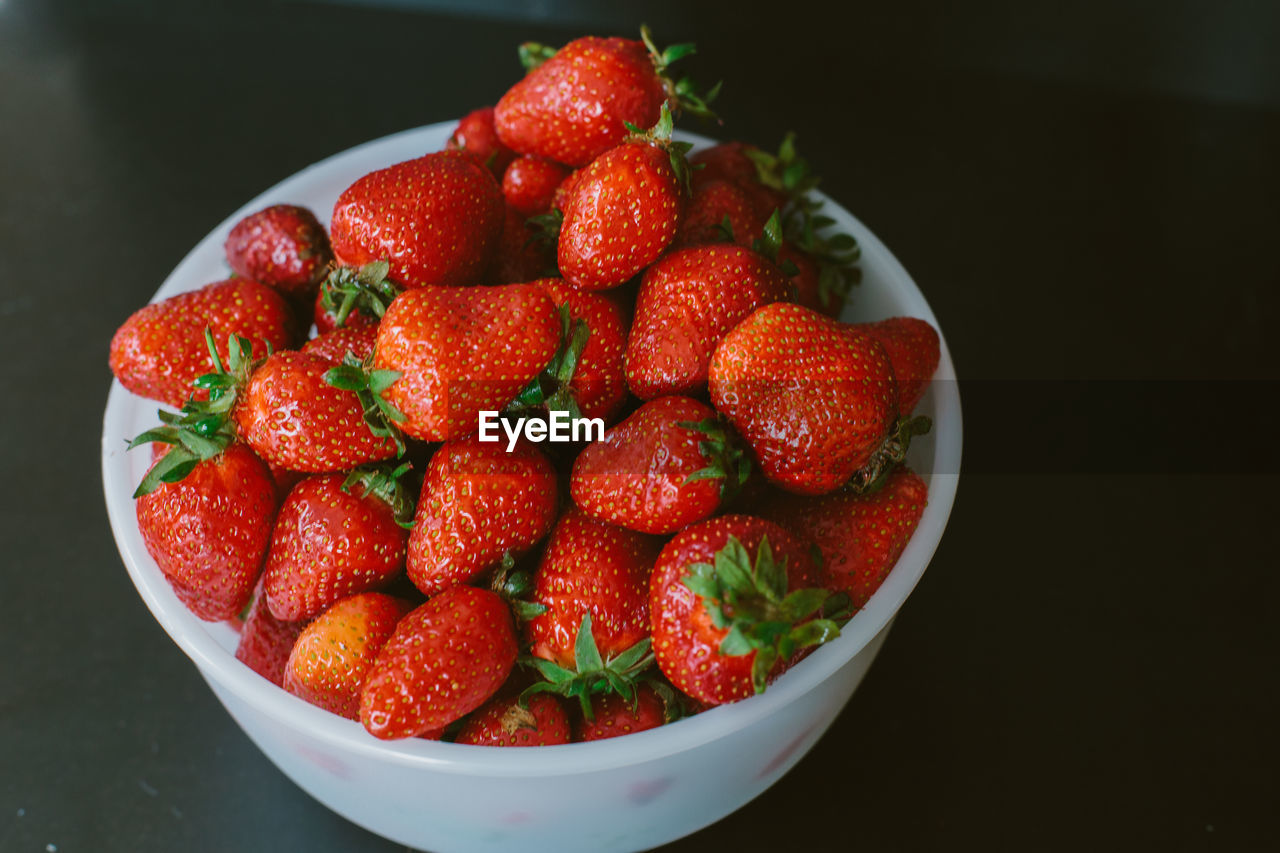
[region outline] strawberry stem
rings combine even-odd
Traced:
[[[603,659],[593,636],[591,626],[591,615],[588,611],[583,617],[575,642],[575,666],[572,670],[538,657],[522,658],[522,664],[535,668],[546,680],[531,685],[521,695],[522,702],[537,692],[550,692],[569,698],[577,698],[586,719],[594,719],[590,704],[590,696],[616,693],[634,704],[636,700],[635,691],[638,678],[654,661],[650,638],[646,637],[619,654],[607,660]]]

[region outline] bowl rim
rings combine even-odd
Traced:
[[[858,239],[864,258],[874,258],[911,304],[913,315],[928,320],[940,331],[940,363],[929,391],[934,405],[934,463],[928,477],[929,500],[916,531],[884,583],[842,631],[841,636],[779,677],[763,694],[733,704],[716,707],[669,725],[617,738],[528,749],[497,749],[419,739],[380,742],[357,723],[310,705],[257,675],[218,643],[207,627],[180,603],[141,542],[131,499],[130,463],[121,445],[121,429],[136,406],[154,403],[132,395],[113,378],[104,413],[102,444],[103,487],[112,533],[131,580],[154,617],[206,678],[273,720],[344,751],[376,760],[458,774],[503,777],[554,776],[605,770],[650,761],[725,737],[769,716],[811,690],[862,651],[889,624],[927,568],[944,531],[957,491],[962,445],[962,419],[954,366],[942,329],[918,286],[886,246],[858,219],[825,194],[817,193],[826,204],[825,210]],[[243,216],[270,204],[287,203],[291,191],[326,173],[347,169],[349,163],[390,155],[381,166],[406,158],[389,152],[437,150],[457,122],[446,120],[367,141],[313,164],[265,190],[222,221],[193,247],[165,280],[151,301],[188,288],[178,285],[191,276],[198,257],[207,254]],[[716,140],[678,130],[677,137],[701,147]]]

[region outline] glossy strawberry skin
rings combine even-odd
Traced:
[[[228,263],[237,275],[271,287],[288,296],[310,295],[323,277],[332,255],[324,229],[310,210],[299,206],[280,204],[251,214],[235,224],[223,246]]]
[[[666,709],[663,701],[649,684],[639,684],[636,690],[636,700],[634,705],[623,696],[612,693],[593,696],[591,700],[592,721],[579,716],[576,721],[574,741],[582,742],[606,739],[659,727],[666,723]]]
[[[620,285],[656,260],[675,238],[683,211],[684,197],[665,148],[645,141],[626,142],[605,152],[574,178],[573,187],[566,200],[557,251],[558,264],[564,278],[581,290],[600,290]]]
[[[737,140],[716,145],[693,154],[689,158],[690,165],[697,167],[692,174],[692,182],[696,191],[702,184],[717,180],[724,180],[733,183],[747,195],[760,222],[766,221],[775,209],[780,210],[787,204],[787,195],[783,192],[760,183],[758,170],[748,153],[760,149]]]
[[[535,445],[522,441],[508,454],[505,442],[481,442],[477,436],[468,436],[442,444],[432,457],[426,472],[408,545],[408,576],[427,596],[469,580],[478,573],[501,562],[504,553],[526,551],[543,538],[554,524],[557,505],[557,479],[553,466]]]
[[[276,619],[270,612],[261,593],[260,583],[241,630],[235,657],[260,675],[278,686],[282,686],[285,669],[295,642],[306,625],[303,621],[289,622]]]
[[[585,322],[589,330],[589,336],[569,385],[583,415],[589,418],[600,418],[607,423],[613,420],[625,402],[627,393],[623,364],[624,352],[628,333],[622,313],[615,301],[601,294],[576,290],[561,279],[545,278],[530,282],[548,295],[557,307],[567,304],[572,319]]]
[[[893,317],[873,323],[857,324],[851,327],[878,340],[886,349],[899,386],[899,413],[904,416],[910,415],[927,389],[940,360],[940,340],[937,331],[925,320],[909,317]]]
[[[668,97],[646,47],[638,40],[586,37],[569,42],[505,93],[496,106],[494,118],[498,135],[507,146],[522,154],[533,154],[573,167],[585,165],[622,140],[628,134],[624,122],[648,128],[658,120],[661,105]]]
[[[758,309],[725,336],[716,349],[711,362],[709,386],[712,405],[727,418],[751,446],[767,479],[776,485],[799,494],[822,494],[840,487],[859,470],[882,445],[898,413],[898,391],[888,356],[879,342],[811,310],[790,303],[775,303]]]
[[[559,699],[547,693],[538,693],[529,697],[527,709],[520,706],[517,696],[496,697],[470,716],[457,735],[455,742],[469,745],[519,747],[555,745],[571,742],[571,732],[569,718]]]
[[[761,541],[767,537],[775,559],[785,558],[789,590],[815,586],[818,574],[804,546],[784,529],[770,521],[743,515],[725,515],[685,528],[665,545],[653,570],[650,588],[650,611],[656,661],[664,674],[680,691],[709,704],[724,704],[754,695],[751,671],[756,652],[735,656],[720,654],[719,647],[729,630],[714,626],[701,598],[682,583],[693,563],[714,563],[716,553],[726,545],[730,536],[737,537],[754,561]],[[789,662],[779,659],[769,674],[770,681],[786,669]]]
[[[237,442],[215,457],[198,463],[182,481],[165,485],[137,499],[135,506],[139,528],[146,548],[183,603],[197,616],[209,622],[232,618],[246,607],[262,569],[276,509],[275,485],[267,466],[246,446]]]
[[[701,432],[678,425],[682,422],[699,422],[716,416],[713,409],[690,397],[670,396],[649,401],[621,423],[607,430],[603,440],[587,445],[575,460],[569,484],[574,502],[593,518],[645,533],[666,534],[713,514],[720,505],[722,478],[687,481],[691,475],[707,467],[709,462],[699,447],[708,437]]]
[[[369,325],[352,325],[334,329],[319,335],[302,346],[301,352],[320,358],[331,364],[340,364],[349,351],[362,360],[372,354],[377,333],[376,323]]]
[[[272,353],[253,373],[234,408],[234,419],[240,435],[264,460],[292,471],[315,473],[347,470],[363,464],[391,458],[397,451],[391,439],[374,437],[364,422],[360,402],[355,394],[329,385],[323,377],[333,364],[316,356],[294,351]]]
[[[508,166],[516,156],[498,137],[494,123],[494,107],[483,107],[472,111],[463,117],[446,144],[446,149],[462,152],[490,171],[499,181]]]
[[[855,608],[861,608],[883,582],[899,558],[918,525],[927,504],[927,485],[918,475],[906,468],[900,468],[890,474],[883,488],[871,494],[860,496],[840,491],[816,497],[779,496],[765,512],[767,516],[792,532],[801,541],[815,543],[822,556],[822,587],[848,592]]]
[[[601,654],[607,661],[648,636],[648,580],[660,544],[657,539],[589,518],[578,509],[570,509],[558,522],[535,574],[532,600],[548,609],[525,624],[533,655],[571,669],[575,668],[575,645],[584,614],[591,613],[592,634]]]
[[[226,363],[228,336],[235,334],[251,340],[255,353],[265,353],[268,346],[276,350],[291,347],[294,331],[289,306],[275,290],[256,282],[237,278],[215,283],[147,306],[134,313],[115,333],[110,346],[110,367],[119,382],[132,393],[179,408],[194,392],[192,384],[197,377],[214,370],[203,332],[209,327],[221,359]]]
[[[272,614],[281,620],[294,621],[313,618],[340,599],[382,587],[397,576],[405,565],[408,531],[396,524],[390,505],[378,497],[364,494],[360,485],[353,485],[350,493],[342,491],[345,474],[327,474],[306,478],[294,487],[278,510],[265,567],[264,592]]]
[[[791,290],[787,279],[772,262],[751,250],[737,245],[720,244],[693,247],[670,252],[646,271],[637,297],[635,317],[628,340],[625,362],[628,385],[634,395],[644,400],[672,394],[695,394],[705,388],[712,354],[720,340],[751,312],[765,304],[790,298]]]
[[[762,234],[765,220],[758,216],[748,195],[737,186],[726,180],[703,181],[694,189],[687,205],[685,215],[674,243],[678,247],[683,247],[725,242],[730,240],[723,230],[723,220],[728,219],[733,243],[749,248]]]
[[[492,591],[457,585],[439,594],[405,616],[380,652],[362,687],[359,719],[369,732],[380,739],[413,737],[448,724],[480,706],[502,686],[515,663],[517,645],[509,607]]]
[[[526,217],[538,215],[546,212],[551,208],[556,190],[570,173],[568,168],[551,160],[531,155],[523,155],[512,161],[502,176],[502,191],[508,205]]]
[[[407,287],[478,284],[490,261],[502,229],[503,198],[496,180],[485,168],[459,152],[444,151],[408,161],[365,175],[342,193],[334,207],[330,237],[335,255],[342,264],[357,267],[382,259],[390,262],[390,278]]]
[[[408,418],[399,426],[408,435],[428,441],[441,441],[477,431],[479,411],[500,410],[540,373],[560,344],[561,332],[558,311],[549,298],[536,287],[520,284],[483,288],[430,288],[405,291],[392,302],[379,327],[373,367],[398,371],[404,374],[383,395]]]
[[[412,608],[403,600],[375,592],[367,592],[341,599],[328,608],[300,633],[287,660],[282,679],[284,690],[312,704],[349,719],[358,720],[361,690],[364,681],[378,654],[392,635],[398,623]]]

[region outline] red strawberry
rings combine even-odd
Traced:
[[[171,297],[136,311],[116,332],[110,345],[110,366],[117,379],[131,392],[177,407],[182,405],[193,392],[192,381],[214,368],[204,337],[206,326],[211,330],[221,359],[228,358],[227,339],[232,333],[252,340],[255,347],[285,349],[293,342],[292,316],[284,299],[270,287],[239,278],[211,284],[201,289]]]
[[[269,464],[267,465],[276,486],[277,503],[281,503],[294,486],[307,475]],[[156,441],[151,444],[151,461],[153,465],[161,460],[169,451],[173,449],[173,445],[162,441]]]
[[[819,494],[835,490],[868,465],[889,440],[898,412],[898,391],[886,351],[877,341],[811,310],[793,304],[777,303],[758,309],[722,339],[711,360],[709,388],[712,402],[751,446],[767,479],[787,490],[802,494]]]
[[[287,660],[282,681],[284,689],[308,702],[338,715],[354,720],[359,719],[361,688],[380,651],[393,634],[398,623],[412,608],[403,600],[379,593],[367,592],[341,599],[326,610],[301,632]]]
[[[339,471],[393,457],[398,450],[392,438],[375,436],[364,422],[362,405],[356,393],[330,385],[324,376],[334,366],[323,358],[299,352],[286,351],[273,353],[252,372],[239,395],[233,414],[239,435],[266,461],[294,471],[305,472]]]
[[[476,432],[479,411],[503,409],[543,368],[559,348],[561,331],[558,313],[548,296],[529,284],[483,288],[429,288],[406,291],[393,302],[380,324],[373,367],[403,373],[382,396],[406,417],[399,425],[407,435],[433,442]]]
[[[772,261],[742,246],[719,244],[694,247],[671,252],[645,271],[636,303],[636,313],[626,351],[626,375],[632,393],[644,400],[666,395],[697,393],[705,386],[712,354],[720,340],[743,319],[760,306],[789,298],[791,290],[785,277]]]
[[[495,178],[501,179],[505,170],[516,155],[499,139],[494,124],[494,107],[482,107],[469,113],[462,118],[446,144],[446,149],[461,151],[491,171]]]
[[[358,268],[340,266],[334,269],[321,284],[316,296],[313,317],[318,333],[322,334],[344,327],[361,327],[376,326],[386,309],[402,289],[387,278],[391,266],[385,261],[375,261]]]
[[[703,181],[693,189],[675,241],[677,247],[702,245],[712,243],[735,242],[740,246],[749,247],[761,236],[765,220],[757,214],[748,195],[741,189],[727,180]],[[727,219],[728,233],[724,226]]]
[[[596,290],[609,288],[623,283],[658,258],[675,237],[683,211],[687,182],[683,152],[689,145],[670,142],[671,114],[664,109],[658,125],[647,135],[638,135],[602,153],[576,176],[565,203],[557,251],[558,264],[563,276],[579,289]]]
[[[587,334],[586,344],[577,355],[577,359],[567,383],[567,392],[576,402],[582,416],[611,421],[621,408],[627,396],[625,377],[623,371],[623,356],[627,335],[627,329],[620,309],[614,301],[600,294],[575,290],[560,279],[540,279],[531,283],[549,296],[558,307],[568,306],[571,324],[583,323]],[[569,337],[572,342],[572,325]]]
[[[286,295],[309,295],[324,276],[331,257],[328,237],[312,212],[303,207],[279,204],[249,215],[235,224],[224,245],[227,261],[237,275],[272,287]]]
[[[511,453],[506,452],[505,442],[482,442],[474,435],[447,442],[436,451],[427,468],[409,542],[407,575],[428,596],[460,583],[501,562],[505,554],[522,552],[532,547],[549,532],[555,520],[557,488],[555,469],[536,446],[522,440]]]
[[[145,546],[181,600],[196,615],[207,621],[221,621],[241,612],[248,603],[260,573],[267,550],[276,508],[275,484],[265,464],[246,446],[235,442],[211,458],[196,462],[183,479],[174,483],[145,480],[136,501],[138,524]],[[152,468],[152,474],[162,471],[168,457]],[[142,492],[149,484],[153,490]]]
[[[547,159],[532,155],[523,155],[512,161],[502,176],[502,191],[508,205],[526,217],[546,213],[551,207],[557,189],[571,172],[567,167]]]
[[[937,332],[927,321],[910,317],[894,317],[874,323],[858,324],[851,327],[878,340],[887,351],[899,388],[899,414],[909,416],[927,389],[940,360],[940,340]]]
[[[769,517],[795,534],[800,540],[815,543],[821,553],[823,586],[848,593],[855,608],[862,607],[887,576],[915,531],[927,503],[927,486],[920,477],[906,468],[899,468],[888,476],[884,486],[871,494],[859,496],[843,490],[812,498],[788,495],[776,501],[768,511]]]
[[[412,500],[394,472],[384,469],[361,469],[350,475],[330,474],[309,477],[295,486],[278,511],[265,567],[264,592],[271,611],[277,618],[292,621],[312,618],[340,599],[387,585],[404,568],[408,531],[397,522],[397,513],[407,522],[412,515]]]
[[[235,657],[260,675],[278,686],[282,685],[285,668],[295,642],[305,626],[305,622],[287,622],[276,619],[270,612],[261,593],[260,583],[241,630]]]
[[[412,737],[446,725],[479,707],[503,685],[515,662],[517,646],[510,610],[501,598],[491,591],[460,585],[440,593],[403,618],[379,654],[363,683],[359,718],[369,732],[382,739]]]
[[[557,210],[562,212],[567,209],[568,204],[576,186],[577,181],[583,173],[585,167],[572,171],[561,183],[556,189],[553,195],[552,207]]]
[[[456,152],[437,152],[365,175],[343,192],[334,207],[330,237],[336,257],[344,265],[359,266],[383,259],[390,263],[390,277],[408,287],[479,283],[499,239],[504,211],[501,191],[492,174],[469,158]]]
[[[714,704],[733,702],[764,690],[766,683],[785,670],[798,652],[838,636],[838,628],[832,619],[816,618],[830,597],[824,589],[812,588],[817,573],[805,548],[789,533],[773,523],[749,516],[726,515],[685,528],[663,548],[651,577],[650,608],[655,656],[661,669],[675,687],[698,700]]]
[[[823,291],[820,282],[820,267],[814,259],[785,240],[779,247],[778,256],[778,265],[789,264],[795,268],[793,274],[789,276],[791,283],[795,290],[795,301],[805,307],[832,317],[838,317],[839,312],[843,307],[843,300],[836,301]]]
[[[509,204],[505,208],[502,234],[491,264],[485,278],[487,283],[500,285],[529,282],[548,273],[555,265],[554,253],[555,237],[534,221],[529,220]]]
[[[516,696],[495,698],[475,712],[465,723],[454,740],[458,743],[476,745],[517,747],[553,745],[567,743],[571,740],[569,719],[559,699],[546,693],[531,695],[527,701],[527,707],[523,707]]]
[[[600,740],[655,728],[668,722],[667,704],[650,683],[641,683],[637,688],[634,702],[618,694],[603,694],[591,697],[592,717],[577,720],[574,740],[580,742]]]
[[[360,325],[338,328],[322,334],[303,345],[301,352],[311,355],[333,364],[340,364],[348,352],[353,353],[361,362],[372,355],[377,333],[376,325]]]
[[[780,188],[770,187],[761,182],[760,170],[752,158],[762,153],[757,147],[738,141],[730,141],[693,153],[689,159],[690,165],[696,167],[692,174],[694,189],[716,181],[727,181],[738,187],[749,199],[756,217],[762,222],[776,209],[782,209],[788,203],[788,195]]]
[[[723,493],[739,486],[749,470],[749,464],[718,422],[713,409],[689,397],[670,396],[647,402],[624,421],[607,431],[603,440],[587,445],[574,462],[570,484],[573,500],[590,517],[650,534],[668,534],[716,512]]]

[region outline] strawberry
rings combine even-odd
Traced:
[[[671,141],[672,117],[664,107],[658,122],[648,134],[636,134],[597,157],[574,179],[572,189],[565,200],[557,250],[558,265],[564,277],[578,289],[595,290],[610,288],[626,281],[658,258],[675,237],[682,214],[687,188],[687,165],[682,154],[690,145]]]
[[[334,206],[330,235],[334,253],[342,264],[359,266],[383,259],[389,262],[391,278],[407,287],[474,284],[480,280],[500,236],[503,214],[502,192],[493,176],[482,166],[458,152],[447,151],[430,154],[365,175],[345,190]]]
[[[496,593],[468,586],[455,586],[426,601],[402,619],[377,657],[363,684],[359,718],[368,731],[380,739],[411,737],[448,725],[481,705],[501,687],[515,663],[517,648],[510,610]]]
[[[321,359],[334,365],[342,363],[347,354],[351,353],[361,361],[371,357],[377,333],[376,325],[359,325],[338,328],[322,334],[303,345],[301,352]]]
[[[779,264],[788,264],[795,269],[789,277],[795,292],[795,301],[804,307],[836,318],[844,303],[832,299],[822,291],[820,280],[820,269],[818,263],[810,256],[790,243],[785,241],[779,246],[778,259]]]
[[[287,622],[276,619],[270,612],[261,593],[261,583],[259,583],[241,630],[235,657],[260,675],[278,686],[282,685],[286,665],[295,643],[305,626],[305,622]]]
[[[288,692],[312,704],[349,719],[358,720],[362,685],[379,653],[394,632],[398,623],[412,608],[403,600],[376,592],[366,592],[341,599],[329,607],[302,631],[291,651],[284,669],[282,685]]]
[[[506,169],[516,155],[498,137],[494,123],[494,107],[483,107],[470,112],[463,117],[446,143],[446,150],[455,150],[463,153],[488,169],[497,179],[501,179]]]
[[[628,124],[647,128],[658,120],[661,107],[671,99],[688,111],[710,116],[707,104],[715,97],[715,90],[699,99],[686,79],[675,85],[665,75],[666,66],[695,51],[693,45],[682,44],[658,52],[645,28],[641,28],[642,41],[614,38],[583,37],[555,50],[531,43],[521,46],[521,57],[529,73],[504,94],[495,108],[494,119],[497,132],[502,141],[520,154],[533,154],[574,167],[585,165],[626,137]]]
[[[547,159],[533,155],[522,155],[511,162],[502,177],[502,191],[508,205],[525,217],[546,213],[551,208],[556,191],[571,172],[567,167]]]
[[[899,387],[899,413],[904,417],[909,416],[925,392],[938,365],[940,357],[940,342],[938,333],[927,321],[910,317],[893,317],[875,323],[855,324],[853,328],[878,340],[888,353]]]
[[[573,465],[570,487],[574,502],[590,517],[644,533],[667,534],[715,513],[723,496],[745,481],[750,466],[734,439],[730,438],[710,407],[689,397],[671,396],[652,400],[605,433],[604,439],[585,446]]]
[[[179,482],[162,482],[171,453],[153,467],[135,495],[138,524],[146,548],[183,603],[197,616],[207,621],[221,621],[241,612],[249,602],[264,562],[276,508],[275,484],[267,467],[245,444],[231,443],[207,459],[192,462]]]
[[[522,440],[510,454],[503,443],[482,442],[474,434],[444,443],[433,455],[427,467],[408,546],[408,576],[427,596],[468,580],[484,570],[500,563],[505,554],[526,551],[543,538],[554,524],[557,499],[556,473],[538,447]]]
[[[614,693],[596,695],[591,698],[591,718],[582,717],[576,721],[574,740],[580,742],[600,740],[655,728],[670,721],[667,703],[650,682],[644,682],[637,686],[634,702]]]
[[[786,278],[773,263],[753,250],[734,245],[718,244],[693,247],[669,253],[645,272],[636,301],[635,319],[627,345],[626,368],[628,387],[643,400],[671,394],[698,393],[704,388],[713,351],[724,336],[754,310],[765,304],[787,299],[791,292]]]
[[[757,214],[748,195],[735,184],[722,180],[712,180],[695,185],[674,243],[677,248],[723,242],[735,242],[741,246],[750,247],[753,241],[761,236],[765,220]]]
[[[408,465],[393,471],[386,467],[357,470],[348,475],[327,474],[310,477],[295,485],[278,511],[265,566],[264,591],[271,613],[281,620],[294,621],[312,618],[342,598],[384,586],[404,569],[408,532],[398,521],[408,524],[413,515],[413,501],[400,479]]]
[[[554,254],[555,236],[547,232],[536,219],[528,219],[508,203],[504,211],[503,227],[500,239],[485,279],[488,284],[508,284],[529,282],[554,270],[555,264]]]
[[[398,425],[407,435],[436,442],[476,431],[479,411],[502,409],[538,374],[556,352],[562,335],[556,306],[537,288],[525,284],[484,288],[438,287],[405,291],[391,305],[380,324],[373,362],[375,368],[402,373],[382,396],[405,417]]]
[[[898,390],[886,351],[876,340],[811,310],[789,303],[776,303],[759,308],[724,337],[711,359],[709,387],[712,402],[751,446],[767,479],[784,489],[801,494],[822,494],[846,483],[888,445],[898,412]]]
[[[214,366],[203,336],[206,326],[212,330],[221,358],[228,356],[226,342],[230,334],[252,339],[257,346],[285,349],[293,343],[292,316],[284,299],[270,287],[239,278],[211,284],[201,289],[177,295],[138,310],[116,331],[110,346],[110,367],[126,390],[174,406],[182,406],[192,391],[192,382]]]
[[[751,516],[725,515],[685,528],[664,546],[653,571],[650,588],[650,608],[654,650],[659,667],[675,687],[694,698],[712,704],[732,702],[763,691],[767,683],[785,670],[798,652],[839,636],[837,622],[823,615],[824,608],[838,605],[825,590],[811,586],[818,575],[808,554],[797,539],[776,524]]]
[[[770,518],[793,533],[802,541],[815,543],[822,556],[822,586],[832,590],[843,590],[849,594],[853,607],[861,608],[881,584],[898,559],[917,526],[927,503],[927,486],[920,477],[905,467],[900,467],[888,476],[883,487],[872,493],[859,496],[843,490],[816,497],[780,496],[765,513]]]
[[[519,747],[553,745],[571,742],[570,721],[559,699],[546,693],[530,695],[525,708],[516,696],[494,698],[468,718],[456,737],[454,742],[474,745]]]
[[[339,266],[333,269],[321,284],[316,296],[313,317],[318,333],[322,334],[344,327],[361,327],[376,326],[386,309],[402,289],[387,278],[391,267],[387,261],[373,261],[359,268]]]
[[[766,186],[760,179],[760,171],[753,159],[762,153],[757,147],[738,141],[728,141],[694,153],[689,158],[690,165],[694,167],[692,181],[695,192],[709,183],[724,181],[733,184],[746,196],[757,219],[763,221],[773,210],[782,208],[787,204],[788,196],[782,189]]]
[[[274,288],[286,296],[310,295],[326,273],[331,254],[328,240],[323,228],[309,209],[293,205],[280,204],[269,207],[245,217],[234,226],[224,244],[227,261],[237,275]]]

